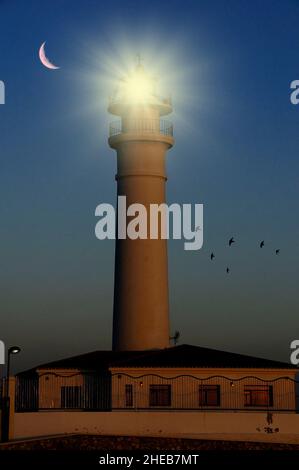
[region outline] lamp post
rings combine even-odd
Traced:
[[[13,347],[9,347],[7,355],[7,372],[6,376],[5,389],[4,404],[2,418],[2,442],[7,442],[9,439],[9,435],[10,413],[10,404],[9,387],[10,367],[11,355],[13,355],[18,354],[21,350],[21,348],[17,346],[11,346]]]
[[[11,348],[10,346],[8,350],[7,365],[6,384],[5,395],[8,399],[9,395],[9,386],[10,368],[10,359],[11,355],[14,355],[19,353],[20,351],[21,353],[21,348],[17,346],[12,346]]]

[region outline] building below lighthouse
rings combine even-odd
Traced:
[[[297,368],[290,364],[207,348],[184,344],[160,350],[148,351],[97,351],[41,365],[17,376],[16,399],[15,408],[18,412],[45,410],[51,411],[60,410],[112,411],[123,410],[174,411],[213,412],[221,411],[246,412],[294,412],[296,408],[296,378]]]

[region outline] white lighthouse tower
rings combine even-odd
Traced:
[[[108,110],[111,114],[119,116],[120,120],[110,125],[109,145],[117,151],[117,196],[126,196],[127,206],[135,203],[144,204],[149,215],[149,204],[165,204],[166,164],[166,152],[174,145],[172,124],[160,118],[172,112],[171,98],[162,98],[157,95],[155,88],[155,82],[145,71],[140,61],[134,71],[123,80],[118,90],[110,100]],[[113,327],[113,350],[138,350],[161,349],[169,346],[169,314],[167,240],[161,238],[161,231],[157,239],[120,239],[116,238]]]

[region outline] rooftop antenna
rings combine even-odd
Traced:
[[[170,340],[173,340],[174,346],[175,344],[175,347],[178,342],[181,335],[179,331],[177,329],[174,334],[174,336],[172,336],[171,335]]]

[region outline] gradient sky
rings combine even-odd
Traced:
[[[6,105],[0,107],[0,234],[1,246],[0,279],[0,337],[7,345],[18,344],[24,351],[14,362],[16,371],[40,363],[97,349],[109,349],[111,345],[114,245],[113,241],[100,241],[95,238],[95,207],[102,202],[115,203],[115,184],[116,156],[107,144],[107,125],[110,119],[106,110],[108,91],[101,78],[108,65],[141,52],[146,67],[147,56],[168,68],[175,111],[173,116],[176,144],[168,155],[168,202],[204,203],[204,248],[199,251],[184,251],[182,241],[169,242],[170,297],[172,330],[181,330],[181,342],[289,361],[289,342],[298,337],[299,224],[298,220],[299,172],[299,107],[290,104],[290,82],[299,78],[299,4],[297,0],[246,1],[238,0],[131,1],[59,0],[2,0],[0,4],[0,79],[6,83]],[[47,55],[62,68],[55,72],[45,69],[38,60],[38,47],[46,40]],[[227,239],[235,236],[236,244],[228,249]],[[211,250],[217,255],[212,264],[209,257]],[[261,251],[258,243],[263,239],[266,245]],[[275,248],[281,248],[280,256],[275,256]],[[232,269],[227,276],[226,266]]]

